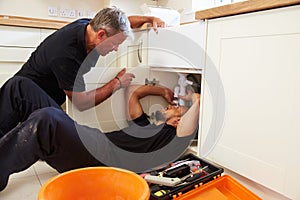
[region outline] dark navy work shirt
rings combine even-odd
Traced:
[[[45,39],[31,55],[29,59],[16,74],[16,75],[28,77],[36,83],[44,90],[60,105],[65,102],[65,95],[64,90],[75,91],[85,91],[85,86],[83,76],[79,69],[87,55],[85,40],[85,31],[90,19],[79,19],[58,30]],[[76,81],[76,87],[73,86]]]

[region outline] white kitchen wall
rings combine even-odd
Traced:
[[[195,11],[203,10],[206,9],[214,7],[222,6],[222,5],[234,3],[242,1],[247,1],[245,0],[183,0],[185,1],[179,0],[157,0],[157,5],[164,7],[167,7],[178,10],[181,14],[181,23],[195,21]]]
[[[158,0],[158,4],[163,7],[167,7],[178,10],[181,15],[180,17],[181,19],[181,23],[183,23],[193,21],[195,20],[194,13],[192,9],[192,0],[183,0],[185,1],[179,0]]]
[[[141,7],[141,6],[145,4],[147,5],[156,6],[157,4],[157,2],[152,0],[138,0],[140,1],[134,0],[125,0],[127,1],[121,0],[110,0],[110,6],[116,6],[120,8],[124,11],[125,11],[127,15],[139,15],[143,14]]]
[[[114,5],[121,8],[129,14],[142,14],[141,8],[140,10],[141,5],[146,4],[150,6],[156,6],[164,8],[169,8],[177,10],[182,13],[181,17],[183,21],[188,21],[185,19],[188,17],[190,22],[194,20],[194,11],[196,11],[219,6],[227,4],[234,3],[242,1],[246,1],[244,0],[183,0],[138,0],[140,1],[132,0],[126,0],[128,1],[120,0],[110,0],[110,5]]]
[[[247,1],[245,0],[190,0],[192,1],[192,5],[193,11],[197,11],[207,9],[214,7],[220,6],[228,4],[235,3],[243,1]]]
[[[143,14],[141,7],[143,5],[153,6],[158,7],[174,9],[179,11],[181,15],[180,17],[181,19],[181,23],[187,22],[194,21],[194,13],[192,10],[192,0],[184,0],[186,1],[178,0],[138,0],[140,1],[132,0],[126,0],[128,1],[120,0],[111,0],[109,5],[114,5],[121,8],[123,10],[129,15],[139,14]],[[205,1],[207,0],[202,0]]]
[[[74,18],[63,17],[65,18],[60,17],[59,13],[57,17],[48,16],[48,8],[49,6],[58,8],[58,12],[62,9],[68,9],[77,11],[80,10],[84,12],[84,16],[88,17],[88,14],[96,12],[105,6],[109,4],[109,0],[87,0],[83,1],[79,0],[23,0],[22,3],[18,0],[0,0],[0,15],[15,16],[46,19],[58,20],[69,21],[73,21]],[[78,14],[77,12],[75,18],[77,18]]]

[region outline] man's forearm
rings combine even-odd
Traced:
[[[131,28],[138,28],[142,26],[143,24],[147,23],[151,23],[155,31],[157,31],[157,28],[160,27],[162,28],[166,26],[165,22],[159,18],[152,16],[129,16],[128,18],[130,22],[131,26]]]
[[[115,91],[119,89],[120,89],[120,83],[117,78],[113,78],[113,79],[101,87],[96,89],[93,91],[91,91],[91,94],[88,94],[94,96],[95,103],[94,106],[95,106],[101,103],[110,97],[113,93]],[[93,107],[93,105],[90,106]],[[92,96],[91,98],[93,98]]]
[[[146,16],[129,16],[128,18],[130,22],[131,28],[138,28],[142,26],[143,24],[148,23],[152,23],[153,19],[152,18],[154,17]]]
[[[93,107],[101,103],[111,96],[115,90],[119,89],[120,87],[120,82],[115,78],[110,81],[101,87],[87,92],[72,92],[67,94],[69,98],[76,107],[78,110],[83,111]]]

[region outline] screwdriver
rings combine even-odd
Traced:
[[[206,175],[206,173],[205,169],[209,167],[207,166],[206,166],[202,168],[197,172],[194,172],[182,178],[181,177],[182,182],[191,182],[205,175]]]

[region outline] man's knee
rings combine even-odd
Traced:
[[[27,78],[19,76],[14,76],[8,80],[5,84],[6,87],[12,87],[18,85],[22,85],[20,86],[28,84],[27,82],[28,82]]]
[[[60,109],[53,107],[44,107],[46,108],[42,108],[37,110],[32,113],[33,118],[34,117],[37,117],[41,119],[52,120],[57,120],[65,115],[65,113]]]
[[[27,78],[25,77],[17,76],[15,76],[11,78],[2,86],[2,92],[8,95],[12,94],[20,96],[21,95],[26,92],[30,92],[34,90],[33,82]]]
[[[53,128],[55,129],[55,128],[60,121],[62,121],[61,119],[65,117],[65,113],[60,109],[53,107],[46,107],[37,110],[30,114],[30,115],[28,118],[28,119],[31,123],[33,122],[38,129],[39,130],[41,129],[45,131],[54,131]]]
[[[25,123],[30,126],[30,129],[35,132],[35,135],[39,138],[41,149],[43,149],[49,153],[50,150],[47,147],[55,145],[56,138],[58,134],[56,133],[61,132],[58,127],[60,127],[64,120],[61,120],[66,117],[64,112],[62,110],[52,107],[47,107],[45,108],[39,109],[33,112]],[[63,134],[65,133],[60,133]]]

